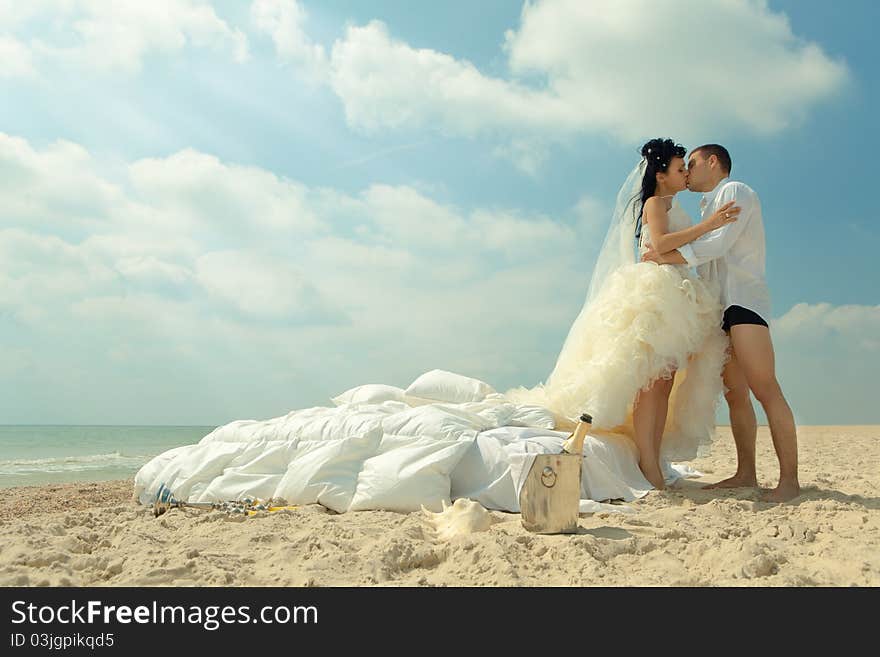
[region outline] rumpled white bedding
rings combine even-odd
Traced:
[[[264,499],[283,498],[290,504],[321,504],[337,512],[376,509],[407,512],[424,507],[436,511],[458,498],[470,498],[488,509],[519,512],[518,494],[535,454],[559,452],[568,433],[553,430],[552,414],[539,407],[511,403],[498,394],[482,401],[458,403],[436,402],[412,406],[400,400],[379,403],[343,403],[339,406],[302,409],[265,421],[235,421],[215,429],[196,444],[173,448],[151,459],[135,475],[135,492],[142,503],[151,504],[163,484],[181,501],[196,502],[236,500],[248,496]],[[596,504],[606,500],[633,501],[652,489],[637,467],[637,449],[626,436],[602,434],[585,440],[581,487],[581,511],[612,510],[617,506]],[[666,473],[669,480],[690,474],[687,468],[667,465]],[[529,423],[542,426],[516,426]]]

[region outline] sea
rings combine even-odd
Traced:
[[[217,427],[211,426],[124,426],[0,425],[0,488],[80,481],[101,481],[132,478],[142,465],[158,454],[175,447],[196,443]]]

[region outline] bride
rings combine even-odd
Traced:
[[[545,383],[530,389],[516,387],[503,393],[511,401],[542,405],[558,415],[560,428],[569,427],[583,411],[593,415],[593,428],[623,434],[632,439],[638,449],[640,470],[655,488],[664,488],[661,460],[690,460],[708,446],[714,435],[716,405],[723,391],[721,372],[726,358],[727,339],[721,328],[720,292],[701,280],[686,265],[661,265],[636,260],[636,248],[641,256],[650,246],[661,252],[675,249],[735,219],[740,210],[729,203],[695,226],[674,197],[686,188],[685,149],[670,139],[652,139],[641,148],[642,158],[620,189],[612,220],[592,275],[585,303],[570,329],[555,366]]]

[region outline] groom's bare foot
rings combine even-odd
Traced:
[[[703,486],[703,489],[733,488],[750,487],[756,487],[757,485],[756,474],[740,474],[738,473],[730,477],[721,481]]]
[[[798,482],[780,482],[776,488],[766,492],[760,496],[761,501],[776,503],[786,502],[792,500],[800,495],[800,488]]]

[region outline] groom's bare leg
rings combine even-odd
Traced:
[[[737,469],[733,476],[703,488],[721,488],[755,487],[757,483],[756,476],[756,448],[757,420],[752,403],[748,381],[737,359],[736,353],[731,345],[730,350],[730,358],[726,364],[722,374],[726,392],[725,397],[729,410],[729,416],[737,454]]]
[[[731,327],[731,341],[739,364],[754,395],[762,405],[767,416],[775,450],[780,464],[780,476],[778,486],[763,497],[767,501],[781,502],[789,500],[799,495],[797,440],[794,417],[775,376],[775,358],[768,328],[760,325],[744,324]]]

